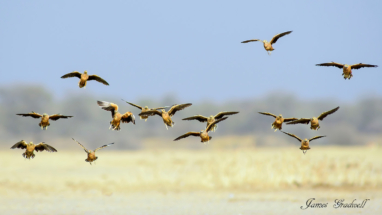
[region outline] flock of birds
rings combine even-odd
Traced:
[[[200,115],[196,115],[182,120],[197,120],[203,123],[207,123],[205,129],[198,132],[187,132],[173,140],[176,141],[191,136],[200,137],[203,143],[209,142],[212,138],[208,132],[215,132],[219,123],[227,119],[229,115],[237,114],[240,112],[234,111],[232,112],[221,112],[213,116],[207,117]],[[142,107],[138,105],[125,101],[127,103],[141,110],[139,114],[140,118],[147,121],[148,117],[157,115],[161,117],[167,129],[176,125],[172,119],[177,111],[180,111],[192,105],[191,103],[179,104],[155,108]],[[338,107],[323,113],[317,117],[307,118],[284,118],[281,114],[277,116],[271,113],[263,112],[258,112],[261,114],[271,116],[276,119],[272,124],[272,129],[278,130],[282,130],[282,125],[285,121],[288,124],[310,124],[312,130],[320,129],[319,122],[329,115],[337,111],[339,107]],[[97,104],[104,110],[111,112],[112,120],[109,129],[120,131],[120,123],[131,123],[135,124],[135,117],[132,112],[126,112],[123,114],[118,111],[118,105],[114,103],[103,101],[97,101]],[[11,147],[11,149],[19,148],[26,149],[22,156],[28,159],[35,157],[34,151],[38,152],[40,151],[57,152],[57,150],[51,146],[42,142],[38,144],[32,144],[34,142],[26,143],[23,139]],[[359,69],[365,67],[377,67],[377,65],[365,64],[361,63],[352,65],[331,62],[329,63],[315,64],[318,66],[333,66],[344,70],[342,74],[345,80],[353,78],[352,69]],[[45,113],[43,115],[33,112],[22,114],[16,114],[25,117],[41,118],[39,125],[42,130],[47,130],[50,125],[49,120],[57,120],[61,118],[65,119],[73,117],[59,114],[49,115]],[[80,79],[78,84],[80,88],[86,88],[87,81],[95,80],[106,85],[110,85],[103,79],[96,75],[88,75],[86,70],[83,74],[75,71],[62,76],[63,79],[67,78],[76,77]],[[242,43],[261,41],[269,55],[274,51],[273,45],[280,38],[291,33],[293,31],[288,31],[283,33],[278,34],[272,38],[270,42],[266,40],[253,39],[244,41]],[[304,154],[310,149],[309,145],[310,141],[321,138],[326,136],[318,136],[308,139],[302,139],[295,135],[281,131],[284,133],[297,139],[301,144],[300,148]],[[72,138],[76,142],[84,149],[88,156],[85,161],[91,164],[97,159],[95,152],[112,144],[104,145],[92,151],[87,149],[79,142]]]

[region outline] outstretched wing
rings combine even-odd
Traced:
[[[41,142],[35,146],[35,149],[37,152],[47,150],[45,151],[52,152],[57,152],[57,150],[51,146],[47,144],[43,143],[45,142]]]
[[[278,117],[276,115],[266,112],[257,112],[264,115],[273,116],[274,118]]]
[[[209,125],[208,126],[206,129],[207,133],[208,132],[212,129],[214,125],[228,118],[229,117],[226,117],[219,119],[215,121]]]
[[[109,111],[111,111],[112,115],[113,118],[115,113],[117,110],[118,112],[118,105],[115,104],[110,102],[102,101],[97,101],[97,104],[103,109]]]
[[[282,37],[291,33],[293,31],[286,31],[288,32],[281,33],[274,36],[270,42],[272,44],[276,43],[278,39]]]
[[[252,39],[250,40],[243,41],[240,43],[247,43],[251,42],[262,41],[259,39]]]
[[[200,132],[189,132],[187,133],[182,135],[175,139],[173,140],[175,141],[185,138],[189,136],[200,136]]]
[[[61,78],[64,78],[62,79],[67,78],[74,77],[81,78],[81,73],[80,73],[76,71],[69,73],[62,76]]]
[[[89,152],[83,145],[73,138],[72,139],[76,142],[83,148],[86,153],[90,153]]]
[[[336,62],[330,62],[332,63],[328,63],[316,64],[316,66],[333,66],[339,68],[343,68],[344,66],[344,64],[334,63]]]
[[[31,113],[25,114],[15,114],[18,115],[25,117],[29,116],[35,118],[39,118],[43,116],[39,114],[32,111]]]
[[[108,82],[107,82],[103,79],[100,77],[96,75],[90,75],[88,78],[89,82],[90,80],[94,80],[104,84],[105,85],[109,85]]]
[[[123,123],[127,123],[132,122],[134,125],[135,123],[135,115],[134,117],[133,113],[130,112],[126,112],[126,113],[122,115],[121,120]]]
[[[314,137],[308,140],[310,141],[324,137],[327,137],[325,136],[316,136]]]
[[[296,120],[286,123],[287,124],[309,124],[310,120],[309,118],[302,118],[297,120]]]
[[[165,106],[163,107],[153,108],[150,110],[154,110],[165,109],[171,106]]]
[[[64,118],[65,119],[73,117],[74,116],[66,116],[58,114],[53,114],[55,115],[50,115],[49,118],[50,119],[55,121],[61,118]]]
[[[178,111],[185,109],[185,108],[190,106],[193,104],[191,103],[185,103],[187,104],[174,105],[172,106],[168,112],[168,113],[170,116],[170,117],[172,116]]]
[[[286,122],[298,120],[297,118],[284,118],[284,122]]]
[[[13,149],[18,148],[23,149],[27,148],[27,143],[23,140],[22,140],[18,142],[11,147],[11,149]]]
[[[340,107],[339,106],[335,108],[326,112],[322,113],[318,118],[319,120],[323,120],[324,118],[330,114],[331,114],[337,111]]]
[[[115,143],[109,143],[111,144],[100,146],[102,147],[99,147],[93,151],[95,152],[106,147],[111,145]]]
[[[379,67],[376,65],[364,64],[360,63],[358,64],[351,65],[351,68],[354,69],[359,69],[365,67]]]
[[[301,142],[302,140],[297,136],[296,135],[285,132],[281,131],[282,132],[290,136],[295,138]]]
[[[215,117],[214,116],[215,120],[223,118],[225,115],[232,115],[240,113],[238,112],[219,112]]]
[[[135,107],[137,107],[137,108],[142,110],[143,108],[140,106],[126,101],[122,99],[122,100],[131,105]]]
[[[139,116],[151,116],[155,115],[162,116],[162,113],[160,111],[156,110],[148,110],[150,111],[146,111],[139,114]]]
[[[197,120],[201,122],[207,122],[207,120],[208,118],[201,115],[196,115],[194,116],[182,119],[183,120]]]

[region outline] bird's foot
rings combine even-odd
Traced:
[[[303,150],[304,156],[305,154],[307,151],[308,150]]]
[[[167,130],[168,130],[168,127],[166,123],[165,125]]]
[[[275,129],[274,132],[275,132],[279,129]]]
[[[145,123],[147,120],[148,119],[145,119]]]

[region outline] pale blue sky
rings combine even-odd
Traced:
[[[31,83],[44,85],[58,96],[63,96],[68,90],[83,91],[77,87],[78,79],[60,79],[61,76],[75,70],[82,72],[87,69],[90,74],[97,74],[109,82],[109,87],[96,82],[89,82],[86,92],[116,95],[130,101],[143,97],[161,97],[167,94],[175,94],[181,99],[180,103],[212,98],[218,102],[234,98],[251,98],[277,91],[291,92],[302,98],[323,98],[327,97],[349,101],[366,94],[375,94],[382,95],[382,54],[381,1],[303,1],[250,1],[243,1],[41,1],[0,1],[0,60],[1,86]],[[342,70],[332,67],[316,67],[315,64],[331,61],[350,64],[361,63],[377,64],[379,68],[365,68],[353,71],[354,77],[349,81],[342,78]],[[294,32],[282,38],[274,45],[275,50],[270,57],[263,48],[262,43],[240,44],[241,41],[254,38],[270,40],[274,35],[289,30]]]

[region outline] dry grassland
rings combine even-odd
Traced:
[[[107,149],[97,152],[98,159],[95,166],[85,162],[86,154],[81,151],[77,152],[61,151],[57,153],[38,152],[32,161],[23,159],[21,150],[11,150],[0,153],[0,197],[2,214],[85,214],[238,214],[255,214],[259,209],[261,214],[278,214],[277,211],[289,214],[298,214],[304,212],[299,209],[308,198],[316,197],[331,202],[336,198],[371,198],[372,202],[368,205],[368,209],[350,209],[345,213],[372,212],[379,211],[378,205],[382,203],[382,165],[382,149],[375,147],[346,148],[342,147],[312,147],[305,156],[298,148],[244,148],[232,150],[157,150],[133,151],[112,151]],[[330,207],[324,211],[312,208],[315,214],[342,213]]]

